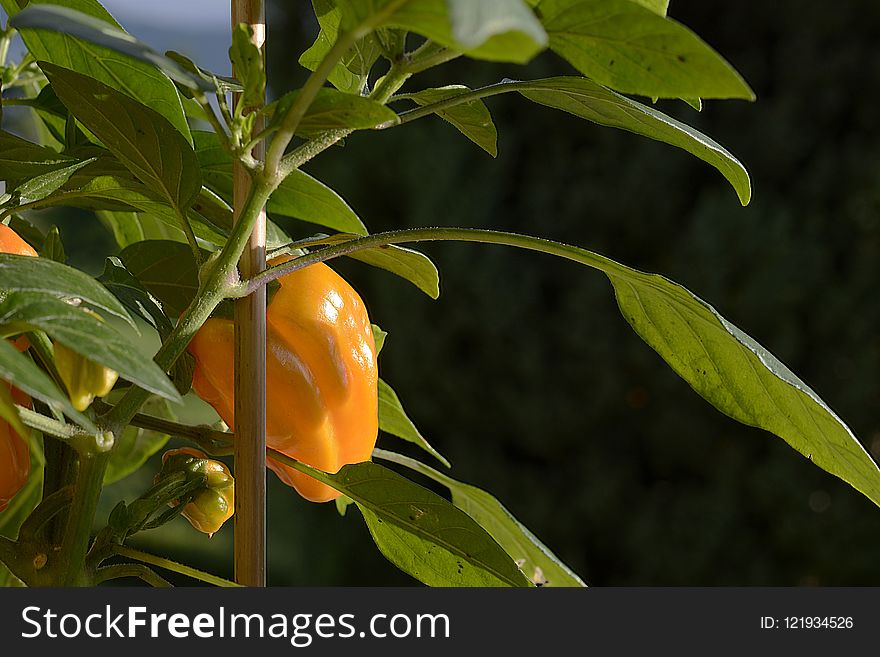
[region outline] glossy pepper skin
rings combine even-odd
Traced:
[[[30,472],[30,457],[27,443],[6,421],[0,418],[0,513],[4,510],[12,499],[26,483]],[[13,401],[17,404],[24,406],[29,406],[31,402],[30,398],[7,382],[0,380],[0,385],[5,386],[11,393]]]
[[[118,377],[118,373],[85,357],[61,344],[56,342],[54,346],[54,352],[55,364],[59,374],[67,389],[69,398],[73,407],[79,411],[85,411],[96,397],[102,397],[110,393]]]
[[[191,457],[183,467],[191,471],[206,475],[205,488],[199,491],[191,502],[186,505],[181,513],[195,529],[211,536],[234,514],[234,480],[227,466],[221,462],[210,458],[204,452],[191,448],[180,448],[174,450],[170,450],[163,455],[163,465],[174,457]],[[176,502],[170,506],[177,506]]]
[[[4,510],[10,501],[25,484],[30,473],[30,457],[27,443],[12,428],[6,421],[0,419],[0,511]],[[36,251],[7,226],[0,224],[0,252],[33,257],[39,256]],[[25,407],[30,405],[30,398],[7,382],[0,380],[0,384],[10,389],[14,402]],[[25,351],[29,345],[26,337],[22,336],[11,342],[20,351]]]
[[[289,456],[323,471],[335,473],[344,465],[370,460],[378,432],[378,405],[376,352],[370,320],[362,300],[347,282],[326,265],[318,263],[280,277],[280,285],[267,310],[267,444]],[[231,320],[214,318],[205,323],[188,347],[196,362],[192,386],[197,394],[212,406],[230,427],[234,427],[234,328]],[[284,483],[295,488],[302,497],[315,502],[331,501],[341,495],[337,491],[286,465],[267,458],[267,464]],[[278,258],[271,263],[277,264],[290,258]]]

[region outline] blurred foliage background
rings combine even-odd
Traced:
[[[880,316],[880,139],[875,122],[880,80],[880,5],[872,0],[842,0],[833,6],[795,1],[752,3],[673,0],[669,11],[722,53],[757,91],[757,103],[707,101],[699,114],[681,102],[661,102],[659,107],[714,137],[747,164],[755,195],[746,209],[716,171],[683,152],[505,96],[489,100],[499,131],[499,159],[493,160],[439,119],[430,118],[384,132],[357,134],[306,167],[344,196],[374,232],[397,227],[469,226],[526,232],[590,248],[636,268],[661,273],[693,290],[782,359],[843,417],[875,458],[880,457]],[[705,403],[638,339],[619,314],[604,276],[552,258],[490,246],[445,244],[424,246],[440,267],[443,294],[436,303],[394,276],[349,261],[335,264],[365,297],[374,320],[390,333],[379,366],[422,431],[454,464],[453,476],[490,491],[591,585],[880,585],[880,512],[865,497],[817,468],[772,435],[737,424]],[[415,582],[383,561],[354,508],[341,518],[333,506],[306,503],[270,475],[270,585],[405,585]],[[270,80],[275,91],[297,86],[304,78],[296,57],[317,31],[307,3],[270,2]],[[231,577],[231,528],[208,540],[180,519],[140,541],[141,546]],[[571,72],[564,61],[546,53],[525,68],[460,60],[411,80],[411,90],[457,82],[477,86],[507,77],[533,78]],[[43,213],[40,221],[59,224],[72,263],[94,272],[113,246],[109,234],[87,213]],[[106,489],[107,512],[115,499],[135,497],[153,475],[145,471]],[[382,436],[379,445],[421,456],[393,438]],[[185,416],[211,422],[211,413],[194,403]],[[185,42],[169,45],[199,58],[197,47]],[[310,226],[289,224],[296,237],[315,232]]]

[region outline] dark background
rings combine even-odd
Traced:
[[[682,151],[531,104],[517,95],[488,101],[499,130],[499,159],[493,160],[439,119],[430,118],[380,133],[359,133],[306,167],[345,196],[374,233],[389,228],[445,225],[515,230],[583,246],[642,270],[662,273],[692,290],[781,358],[842,416],[876,459],[880,454],[880,309],[875,288],[880,272],[880,145],[876,125],[880,85],[880,5],[872,0],[827,3],[673,1],[669,12],[721,52],[757,91],[757,103],[708,101],[700,114],[679,102],[661,102],[659,107],[710,135],[744,161],[753,179],[754,201],[744,209],[719,173]],[[636,336],[617,312],[610,286],[603,275],[554,258],[491,246],[443,244],[424,247],[440,267],[443,295],[435,303],[400,279],[355,263],[338,264],[367,302],[374,320],[390,334],[380,360],[382,376],[393,385],[422,432],[453,462],[455,477],[489,490],[591,585],[880,585],[880,513],[865,497],[808,462],[775,436],[737,424],[705,403]],[[379,556],[356,510],[341,519],[332,506],[309,504],[270,478],[270,585],[384,585],[413,583]],[[302,3],[270,2],[270,77],[275,90],[296,86],[304,77],[295,60],[316,30]],[[532,78],[572,72],[566,62],[546,53],[527,67],[460,61],[412,79],[407,90],[459,82],[475,87],[507,77]],[[209,542],[179,520],[141,544],[229,576],[229,528]],[[97,222],[82,216],[60,222],[69,252],[88,240],[98,257],[109,241]],[[136,476],[107,491],[109,499],[133,495],[139,484]],[[383,436],[379,445],[417,455],[398,440]]]

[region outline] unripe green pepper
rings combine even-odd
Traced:
[[[170,469],[205,475],[205,486],[197,492],[193,498],[184,508],[181,513],[195,529],[211,536],[234,514],[234,480],[227,466],[221,462],[210,458],[204,452],[191,448],[181,448],[167,451],[163,456],[163,473],[167,473]],[[169,504],[173,507],[179,505],[179,499]]]
[[[103,397],[111,391],[118,377],[117,372],[93,361],[70,349],[57,341],[54,345],[55,362],[56,367],[67,389],[70,401],[74,408],[79,411],[85,411],[96,397]]]

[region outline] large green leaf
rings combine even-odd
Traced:
[[[492,536],[516,562],[521,564],[520,568],[538,585],[553,587],[582,587],[586,584],[542,542],[510,513],[496,498],[484,490],[458,481],[418,461],[402,455],[377,449],[373,456],[401,464],[434,480],[450,490],[453,503],[464,511],[489,532]]]
[[[291,217],[343,232],[366,234],[366,229],[356,214],[338,194],[324,184],[302,171],[296,170],[287,177],[270,197],[267,208],[270,213]],[[228,203],[232,201],[232,159],[218,142],[215,135],[209,132],[194,132],[193,136],[205,183]]]
[[[530,582],[496,541],[468,515],[443,498],[384,467],[371,462],[346,465],[336,474],[327,474],[291,459],[281,458],[282,462],[294,466],[346,495],[357,503],[380,550],[395,565],[429,586],[531,586]],[[278,458],[278,453],[272,452],[272,458]]]
[[[451,467],[449,461],[438,452],[419,431],[413,422],[407,415],[395,391],[383,380],[379,378],[378,383],[379,417],[379,429],[416,445],[434,457],[447,467]]]
[[[37,61],[48,62],[86,75],[130,96],[161,114],[185,137],[189,140],[189,129],[177,91],[173,83],[152,65],[138,61],[109,49],[66,34],[42,30],[22,29],[20,33],[28,49]],[[119,25],[97,0],[41,0],[41,4],[49,4],[76,10],[104,22],[118,29],[122,29]],[[16,0],[0,0],[1,4],[9,16],[16,16],[22,4]]]
[[[198,160],[192,148],[186,140],[162,115],[108,86],[73,71],[44,63],[42,67],[59,98],[80,121],[103,142],[106,147],[143,183],[179,212],[184,214],[201,188]]]
[[[83,356],[117,371],[121,377],[147,390],[172,401],[179,402],[180,396],[169,379],[152,360],[143,356],[121,332],[115,329],[94,312],[66,302],[48,294],[13,292],[6,295],[0,302],[0,324],[19,330],[41,330]]]
[[[113,24],[67,6],[47,4],[31,4],[13,17],[10,24],[19,30],[29,29],[44,30],[82,39],[92,44],[103,47],[156,67],[172,79],[192,89],[200,88],[207,92],[214,88],[202,78],[190,73],[173,60],[155,51],[147,45]]]
[[[82,168],[94,162],[94,157],[86,160],[76,161],[73,164],[32,177],[16,187],[10,192],[17,200],[21,204],[31,203],[45,198],[67,183],[71,176]]]
[[[745,168],[733,155],[712,139],[687,125],[649,107],[611,91],[587,79],[572,77],[560,77],[525,83],[519,90],[522,95],[534,102],[565,111],[601,125],[627,130],[683,149],[714,167],[726,178],[735,189],[742,204],[747,205],[751,197],[750,179]]]
[[[381,46],[374,34],[368,34],[356,42],[328,76],[328,80],[339,90],[352,94],[360,94],[368,79],[369,73],[381,53]],[[300,56],[299,63],[309,70],[315,70],[332,47],[338,38],[342,13],[333,0],[311,0],[319,23],[320,31],[313,45]]]
[[[136,277],[129,272],[117,257],[108,257],[105,262],[104,271],[98,280],[130,310],[152,325],[163,339],[172,331],[173,325],[163,309],[161,304],[140,282]]]
[[[342,12],[341,26],[349,29],[378,27],[383,25],[400,28],[420,34],[438,43],[463,52],[474,58],[521,63],[527,62],[546,46],[547,35],[534,15],[520,0],[482,0],[478,3],[471,0],[341,0],[336,3]]]
[[[14,384],[18,388],[30,396],[47,404],[51,409],[63,413],[75,421],[84,428],[90,431],[96,431],[95,425],[85,416],[74,409],[70,403],[66,392],[60,390],[44,371],[37,366],[30,358],[20,353],[5,340],[0,340],[0,379]]]
[[[495,37],[506,40],[505,47],[510,56],[527,60],[547,45],[548,37],[541,24],[523,0],[485,0],[481,2],[470,0],[447,0],[447,4],[453,36],[456,42],[468,50],[478,48]]]
[[[77,162],[76,158],[66,155],[60,154],[48,147],[35,144],[5,131],[0,131],[0,180],[7,181],[7,187],[11,188],[29,178],[46,174],[71,165]]]
[[[34,292],[51,295],[59,298],[78,299],[94,307],[104,311],[134,326],[130,317],[118,300],[92,277],[74,268],[43,258],[37,258],[0,253],[0,290],[11,292]]]
[[[435,113],[456,128],[465,136],[492,156],[497,157],[497,130],[488,109],[483,101],[477,99],[470,102],[452,106],[447,109],[441,109]],[[409,94],[401,94],[396,98],[412,100],[420,106],[431,105],[470,91],[467,87],[459,85],[451,85],[444,87],[425,90]]]
[[[449,110],[453,107],[478,99],[516,90],[534,102],[562,110],[600,125],[622,129],[681,148],[715,167],[734,187],[742,204],[746,205],[752,196],[748,173],[736,158],[714,140],[687,125],[652,108],[614,92],[586,78],[574,77],[557,77],[531,81],[506,80],[501,83],[450,97],[434,105],[430,105],[399,115],[404,123],[425,114]]]
[[[186,237],[180,227],[180,218],[176,210],[154,192],[135,179],[126,171],[109,175],[101,174],[99,170],[89,167],[81,173],[74,174],[62,189],[35,203],[30,207],[70,206],[99,211],[105,210],[125,213],[135,210],[140,211],[142,216],[135,219],[135,223],[120,228],[128,232],[118,235],[124,240],[131,240],[152,223],[143,214],[166,225],[166,229],[155,237],[166,237],[186,243]],[[196,236],[214,244],[222,245],[226,238],[198,214],[189,211],[190,224]],[[115,216],[116,224],[128,220],[130,216]],[[124,236],[133,230],[129,237]]]
[[[179,229],[173,228],[159,218],[149,214],[129,211],[107,210],[97,210],[96,214],[101,222],[111,231],[118,246],[124,248],[132,243],[148,239],[166,239],[185,242],[186,238]]]
[[[536,9],[550,37],[550,47],[586,76],[603,85],[625,93],[637,94],[653,98],[729,98],[754,99],[754,93],[732,66],[695,34],[682,25],[632,0],[543,0]]]
[[[187,245],[179,242],[163,240],[147,240],[130,244],[121,252],[120,257],[126,268],[140,282],[142,286],[159,300],[170,315],[179,316],[187,307],[199,291],[198,268]]]

